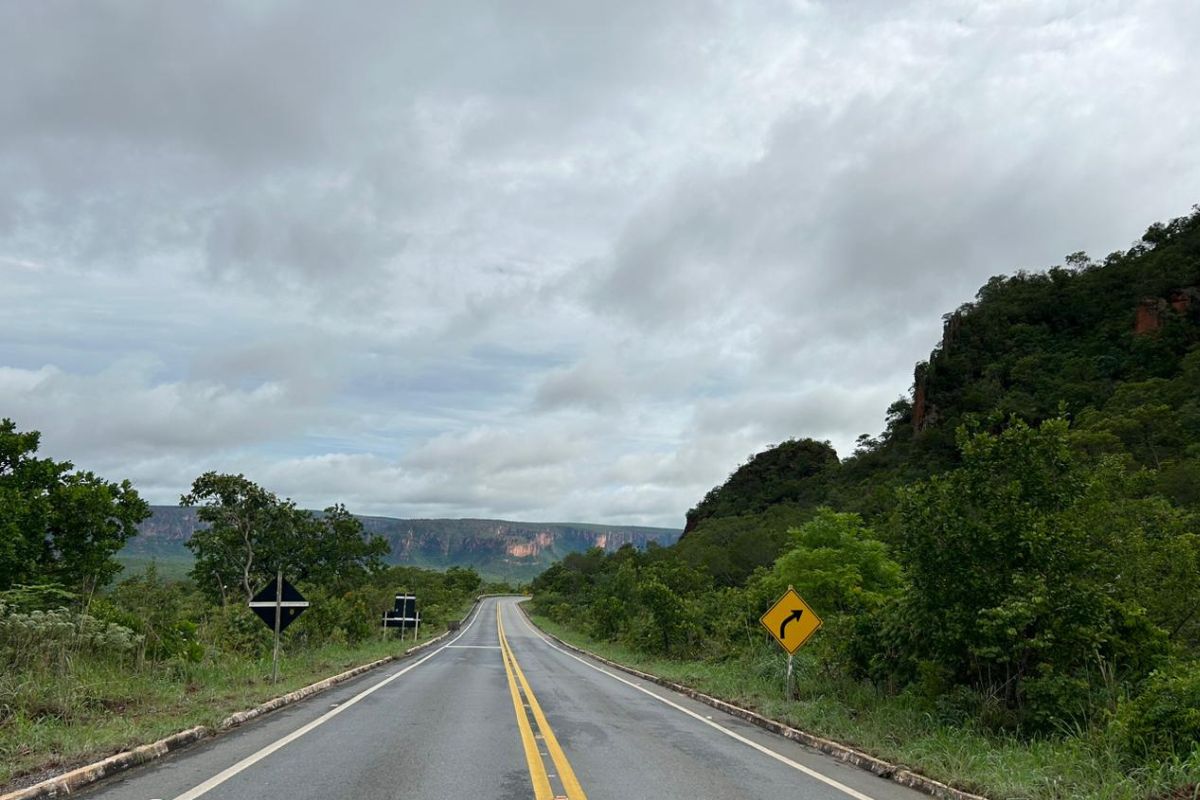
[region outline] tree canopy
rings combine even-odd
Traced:
[[[88,597],[98,588],[108,583],[121,568],[112,557],[136,531],[136,525],[150,514],[149,507],[127,480],[118,483],[105,480],[88,471],[77,471],[71,462],[36,457],[41,437],[37,431],[19,432],[11,419],[0,420],[0,591],[20,584],[59,583]]]
[[[190,492],[181,496],[181,505],[198,507],[199,519],[208,526],[197,531],[186,544],[196,558],[190,574],[207,595],[227,604],[230,592],[240,592],[248,602],[262,583],[282,570],[291,578],[334,584],[380,568],[389,547],[384,537],[366,536],[361,522],[341,505],[332,506],[320,514],[298,509],[291,500],[280,498],[241,475],[207,472],[196,478]]]

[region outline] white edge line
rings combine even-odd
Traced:
[[[444,645],[390,676],[368,688],[314,720],[252,754],[198,785],[174,798],[174,800],[195,800],[259,761],[297,739],[351,707],[361,700],[438,654],[462,637],[479,617],[478,608],[470,621],[449,644]]]
[[[661,702],[738,741],[747,745],[772,758],[836,789],[858,800],[875,800],[875,799],[784,756],[670,700],[635,683],[593,664],[582,658],[559,647],[548,639],[527,620],[523,614],[518,614],[527,628],[547,645],[562,654],[572,658],[590,668],[631,687]]]
[[[451,649],[501,649],[499,645],[465,645],[447,644],[444,648]]]

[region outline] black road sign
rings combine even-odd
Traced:
[[[281,632],[285,629],[310,605],[293,585],[283,579],[282,586],[279,620]],[[251,599],[249,606],[264,622],[272,631],[275,626],[277,584],[273,579]]]
[[[384,614],[383,623],[384,627],[408,629],[416,628],[419,624],[420,614],[416,609],[416,596],[408,594],[395,594],[394,608]]]
[[[416,609],[416,599],[415,595],[401,594],[395,596],[394,610],[392,616],[411,618],[415,617]]]

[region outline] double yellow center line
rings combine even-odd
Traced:
[[[556,738],[509,645],[505,634],[499,606],[497,606],[496,620],[501,651],[514,708],[534,791],[535,800],[587,800],[573,770]],[[548,754],[556,771],[555,776],[562,787],[564,794],[556,795],[551,786],[550,775],[547,771],[544,758]],[[542,752],[538,745],[539,740],[545,745],[546,753]],[[531,725],[530,712],[534,720]]]

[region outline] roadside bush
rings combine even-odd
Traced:
[[[953,673],[953,681],[1001,698],[1025,730],[1047,732],[1083,722],[1105,707],[1111,674],[1132,682],[1144,675],[1165,649],[1165,641],[1152,625],[1138,624],[1144,616],[1133,597],[1120,602],[1112,595],[1128,565],[1116,558],[1119,542],[1140,535],[1140,529],[1114,511],[1105,525],[1094,519],[1088,510],[1100,504],[1120,505],[1120,484],[1108,474],[1120,466],[1109,461],[1094,469],[1081,464],[1071,449],[1065,420],[1049,420],[1036,429],[1014,419],[998,434],[961,428],[958,437],[964,463],[957,469],[901,490],[898,514],[899,550],[912,585],[902,601],[913,629],[923,632],[923,638],[900,637],[899,644],[913,647],[909,656],[935,662]]]
[[[900,592],[902,585],[901,567],[888,556],[885,546],[863,522],[859,514],[835,512],[828,508],[819,508],[812,519],[799,527],[788,530],[789,549],[779,557],[769,571],[756,577],[773,600],[791,584],[822,616],[829,617],[836,613],[859,614],[878,608]]]
[[[252,657],[258,657],[270,652],[273,642],[273,635],[249,609],[241,605],[211,609],[201,630],[201,639],[223,652]]]
[[[138,652],[139,662],[146,660],[158,661],[176,658],[194,662],[203,659],[204,649],[198,640],[198,626],[196,620],[201,613],[194,605],[204,602],[199,594],[184,583],[166,581],[159,576],[156,566],[152,563],[142,571],[122,581],[109,593],[92,601],[89,612],[97,618],[129,628],[141,636],[141,646]]]
[[[0,603],[4,603],[10,612],[28,612],[37,610],[46,611],[62,608],[78,607],[79,598],[76,593],[66,590],[61,584],[53,583],[44,584],[18,585],[0,592]]]
[[[612,640],[622,631],[627,619],[627,612],[624,602],[617,597],[609,595],[601,598],[591,604],[588,616],[591,621],[590,632],[593,637],[603,640]]]
[[[1123,751],[1135,763],[1146,757],[1157,758],[1176,756],[1183,758],[1200,747],[1200,661],[1177,665],[1152,674],[1140,695],[1120,707],[1116,721]]]
[[[331,643],[338,644],[354,644],[378,635],[380,630],[380,616],[388,600],[387,593],[367,587],[340,593],[327,593],[321,590],[305,589],[304,593],[312,604],[285,635],[312,645]]]
[[[5,603],[0,602],[0,663],[13,672],[36,669],[51,670],[61,674],[68,671],[73,660],[79,656],[123,658],[136,651],[141,643],[140,637],[128,628],[64,609],[48,611],[12,612]]]

